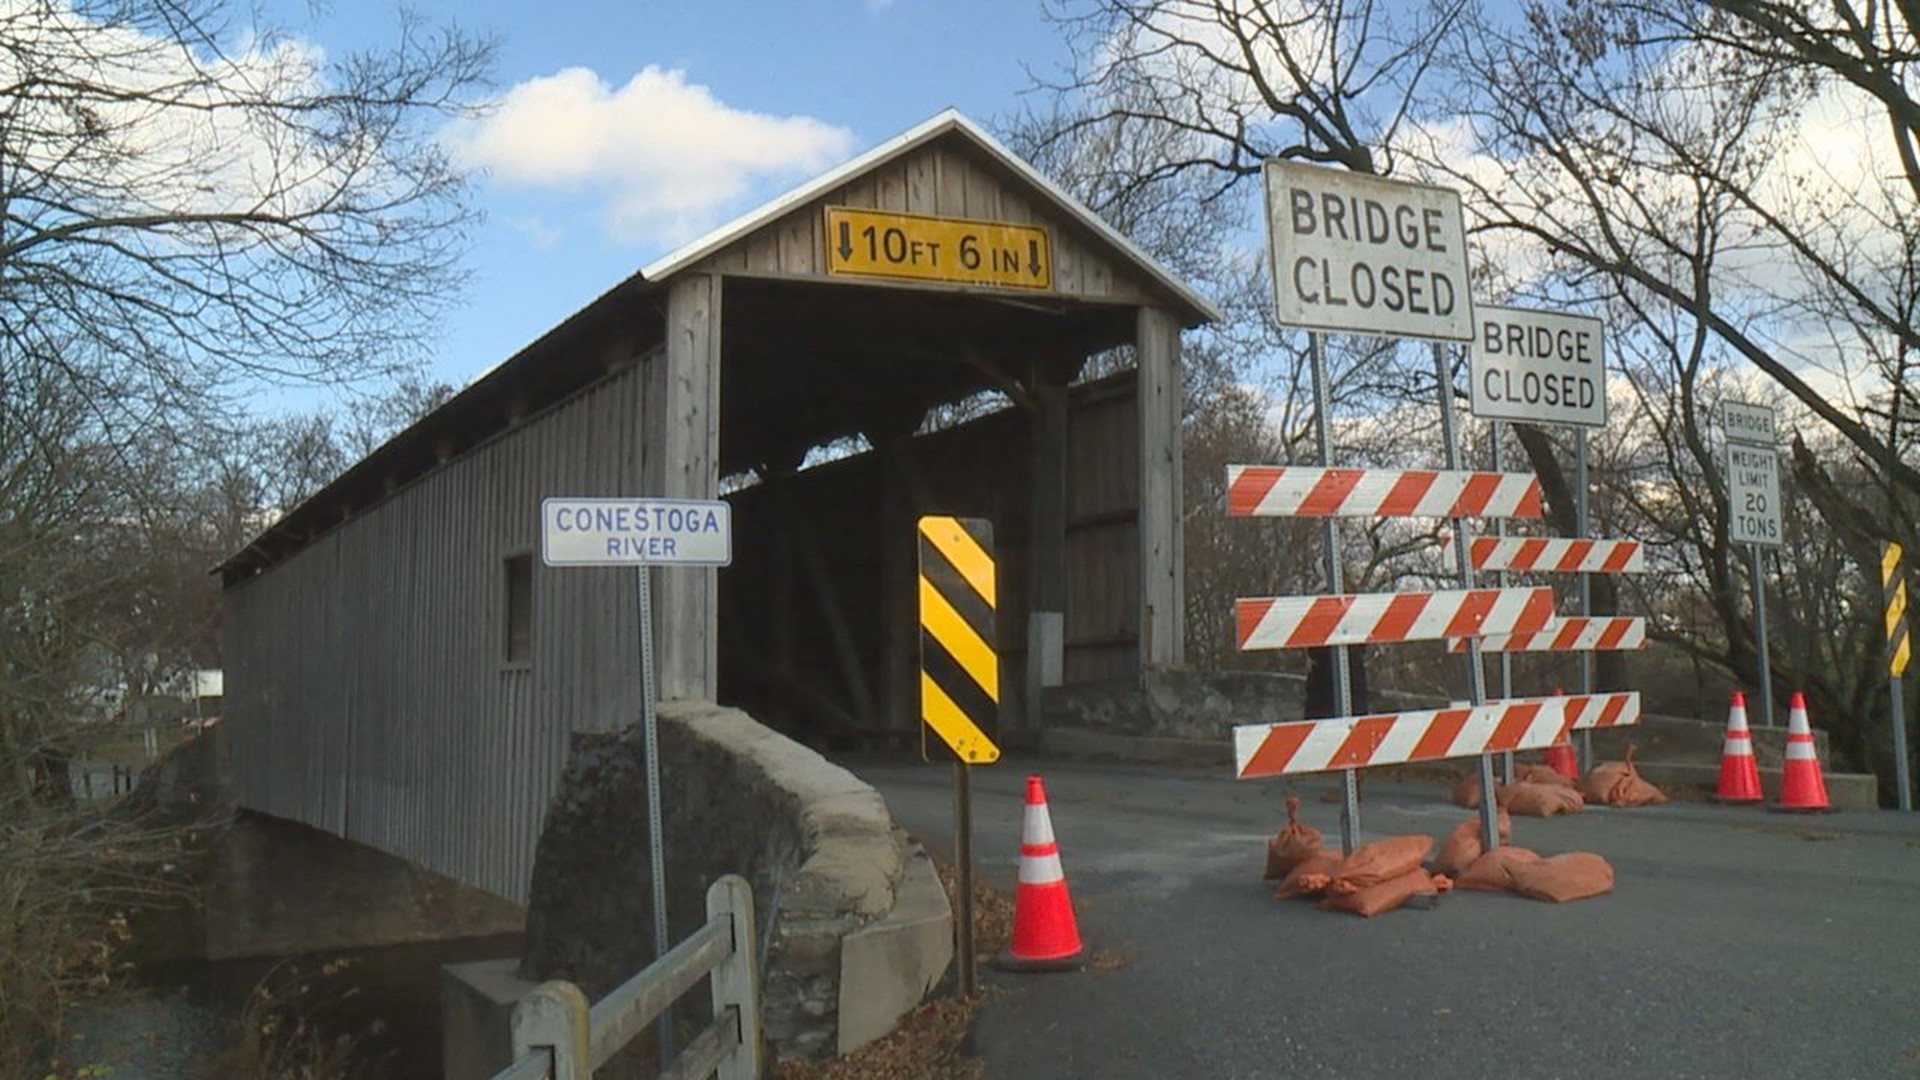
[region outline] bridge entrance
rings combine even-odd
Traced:
[[[1033,732],[1043,686],[1125,679],[1181,661],[1179,331],[1215,317],[1210,305],[964,117],[949,111],[642,269],[348,471],[225,563],[227,716],[241,805],[369,844],[512,899],[523,900],[539,826],[576,733],[618,731],[639,716],[637,606],[630,570],[539,567],[538,504],[545,495],[728,498],[735,503],[735,562],[729,569],[657,572],[654,609],[662,697],[728,701],[808,741],[854,745],[909,742],[918,732],[914,520],[929,511],[990,519],[999,549],[1002,696],[1011,730]]]

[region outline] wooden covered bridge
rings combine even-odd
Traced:
[[[480,379],[297,507],[224,564],[226,713],[241,804],[372,846],[510,899],[524,901],[537,836],[574,733],[619,730],[639,717],[637,597],[629,571],[543,568],[538,561],[539,500],[548,495],[728,498],[734,505],[734,562],[728,569],[653,572],[661,696],[721,700],[808,741],[911,738],[918,729],[914,519],[928,511],[990,518],[1000,548],[1002,670],[1011,727],[1036,724],[1023,707],[1041,685],[1126,679],[1181,659],[1180,330],[1215,317],[1212,306],[964,117],[948,111],[644,268]],[[1138,363],[1102,380],[1080,379],[1088,358],[1129,345]],[[1012,405],[953,427],[936,421],[991,391]]]

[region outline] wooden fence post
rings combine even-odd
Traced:
[[[517,1059],[535,1051],[546,1050],[551,1054],[551,1080],[591,1080],[589,1003],[581,989],[568,981],[550,981],[540,985],[516,1004],[512,1012],[513,1055]]]
[[[714,882],[707,891],[706,906],[709,920],[729,916],[732,924],[732,949],[728,958],[712,971],[710,980],[713,1015],[722,1017],[729,1006],[735,1007],[739,1026],[739,1046],[720,1063],[716,1073],[717,1080],[758,1080],[761,1074],[761,1035],[758,1003],[757,942],[751,886],[742,877],[728,873]]]

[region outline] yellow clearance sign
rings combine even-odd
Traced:
[[[829,274],[931,281],[1046,291],[1052,287],[1051,239],[1046,229],[1034,226],[872,211],[832,206],[825,209],[827,261]]]

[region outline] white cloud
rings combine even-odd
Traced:
[[[730,107],[681,71],[649,65],[617,89],[589,69],[574,67],[523,82],[509,89],[486,118],[454,124],[443,137],[462,165],[487,169],[498,182],[526,187],[591,192],[604,200],[604,217],[614,236],[634,242],[673,242],[696,234],[711,225],[759,182],[814,173],[849,154],[855,142],[851,131],[809,117],[769,115]]]
[[[0,32],[9,46],[0,56],[0,84],[15,87],[5,95],[10,131],[8,150],[36,183],[72,184],[84,193],[61,192],[66,201],[84,202],[99,217],[229,212],[257,206],[286,214],[307,211],[337,189],[346,170],[374,166],[379,147],[322,147],[297,125],[283,122],[268,103],[301,100],[326,91],[324,51],[297,38],[244,38],[220,53],[154,32],[138,20],[96,21],[63,6],[0,0]],[[31,91],[37,80],[61,80],[76,87],[71,97]],[[41,224],[54,225],[61,212],[43,213]]]

